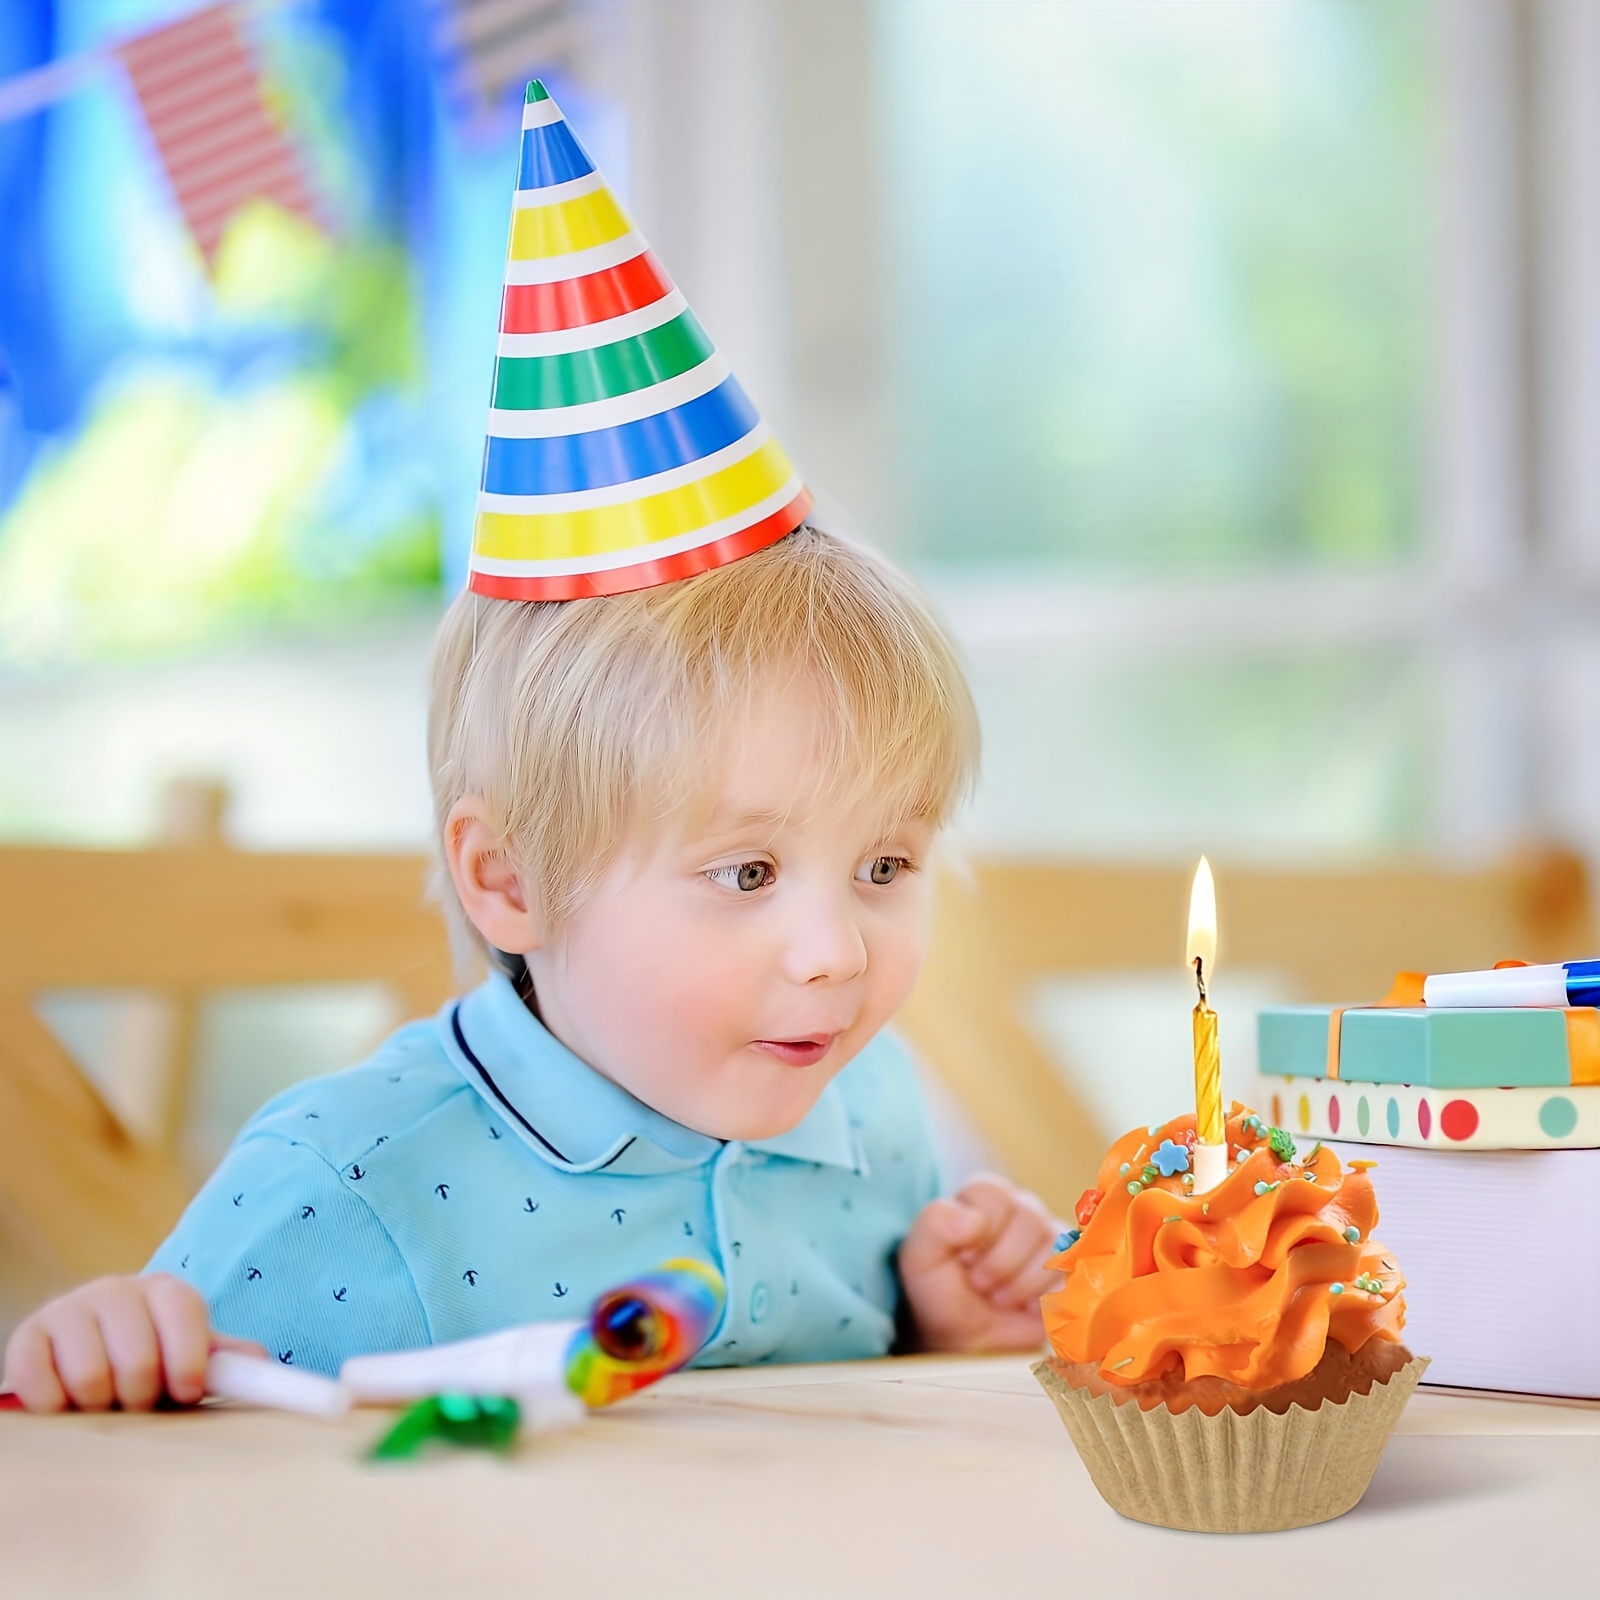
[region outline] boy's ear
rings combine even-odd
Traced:
[[[460,903],[472,925],[492,948],[525,956],[543,943],[539,914],[500,832],[491,824],[481,797],[465,796],[452,807],[443,830],[444,856]]]

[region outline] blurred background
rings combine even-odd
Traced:
[[[0,842],[129,846],[155,837],[171,779],[224,783],[230,840],[257,850],[423,850],[431,826],[422,744],[426,650],[440,606],[462,585],[487,402],[523,80],[539,73],[825,504],[924,580],[966,651],[985,725],[985,776],[961,843],[983,857],[1330,865],[1418,859],[1473,865],[1538,843],[1600,853],[1600,14],[1588,0],[272,0],[231,6],[251,74],[224,91],[265,106],[262,161],[278,176],[221,218],[195,218],[196,174],[171,168],[152,109],[162,28],[198,12],[190,0],[10,0],[0,11]],[[1170,971],[1067,978],[1039,990],[1037,1021],[1108,1134],[1185,1091],[1188,1022],[1178,925]],[[278,1083],[352,1059],[389,1021],[381,996],[330,989],[209,1006],[187,1148],[198,1169]],[[54,1001],[50,1019],[92,1068],[139,998]],[[1270,968],[1228,974],[1230,1076],[1250,1068],[1249,1007],[1286,991]]]

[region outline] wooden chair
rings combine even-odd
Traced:
[[[176,795],[177,809],[191,812],[170,846],[125,851],[0,847],[0,1302],[13,1311],[90,1275],[137,1269],[174,1223],[194,1186],[177,1153],[187,1103],[197,1002],[208,991],[254,986],[380,982],[394,989],[405,1017],[431,1014],[456,987],[443,918],[424,902],[426,862],[420,855],[266,854],[230,849],[220,836],[221,797],[201,786]],[[73,989],[154,991],[172,1003],[175,1022],[147,1137],[137,1137],[118,1119],[35,1009],[42,992]]]
[[[1045,861],[980,861],[941,876],[928,958],[921,980],[898,1022],[927,1065],[948,1086],[1014,1178],[1039,1193],[1063,1217],[1091,1179],[1114,1130],[1097,1128],[1065,1075],[1024,1021],[1034,986],[1054,975],[1181,967],[1193,865],[1149,867]],[[1358,871],[1296,872],[1217,865],[1221,957],[1228,966],[1284,973],[1307,1000],[1356,1001],[1384,995],[1396,970],[1462,970],[1491,965],[1498,959],[1555,960],[1600,952],[1583,863],[1570,852],[1546,849],[1479,872],[1415,866]]]

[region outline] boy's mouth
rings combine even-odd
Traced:
[[[824,1057],[839,1036],[837,1032],[815,1034],[786,1039],[763,1039],[754,1041],[754,1047],[772,1055],[785,1064],[800,1067],[815,1065]]]

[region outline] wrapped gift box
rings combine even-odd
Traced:
[[[1368,1146],[1338,1143],[1331,1147],[1345,1160],[1378,1158],[1373,1176],[1381,1213],[1375,1234],[1392,1253],[1406,1279],[1406,1344],[1432,1359],[1426,1382],[1600,1400],[1600,1150],[1479,1153],[1393,1149],[1376,1153]]]
[[[1452,1089],[1548,1088],[1600,1084],[1600,1011],[1594,1008],[1548,1009],[1529,1008],[1433,1010],[1422,1007],[1321,1006],[1265,1008],[1258,1017],[1258,1066],[1263,1075]]]
[[[1429,1148],[1497,1150],[1533,1150],[1600,1148],[1600,1085],[1461,1089],[1416,1085],[1382,1084],[1304,1076],[1272,1077],[1262,1076],[1255,1102],[1276,1126],[1319,1139]]]

